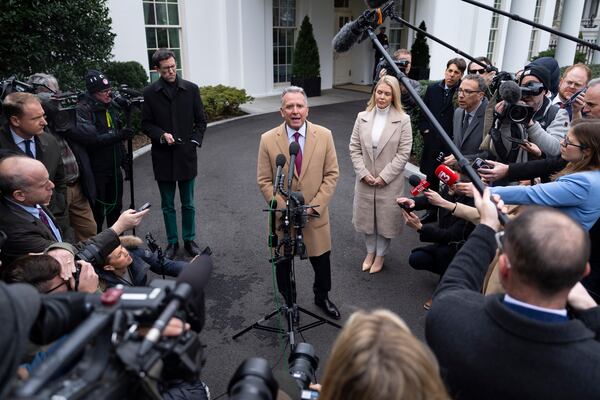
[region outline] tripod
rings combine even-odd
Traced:
[[[271,231],[269,235],[269,245],[275,249],[275,256],[269,261],[276,264],[276,268],[283,268],[288,262],[290,266],[289,277],[289,287],[284,296],[286,300],[285,304],[267,314],[257,321],[232,336],[234,340],[253,329],[276,333],[287,336],[292,352],[295,348],[297,343],[296,336],[302,332],[321,325],[326,324],[341,329],[340,325],[317,315],[301,307],[296,304],[296,289],[294,263],[294,258],[297,254],[302,260],[307,258],[302,236],[302,224],[295,224],[296,235],[293,239],[290,232],[290,215],[298,215],[290,210],[289,201],[290,197],[297,202],[291,194],[288,198],[286,209],[279,210],[275,209],[277,203],[272,201],[269,209],[263,210],[271,213]],[[286,315],[286,329],[261,324],[280,313]],[[283,212],[282,220],[283,236],[282,243],[278,245],[278,238],[275,232],[275,212]],[[300,312],[316,320],[301,327],[298,322]],[[305,206],[302,200],[302,204],[296,204],[295,210],[301,209],[304,214],[309,206]],[[283,255],[279,254],[282,247],[284,251]],[[302,216],[295,219],[302,220]]]

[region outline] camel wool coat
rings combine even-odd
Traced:
[[[404,180],[403,171],[410,155],[412,144],[412,130],[409,116],[405,113],[401,113],[391,105],[384,128],[380,138],[378,148],[374,149],[372,143],[372,132],[376,109],[360,112],[357,117],[352,134],[349,147],[350,153],[356,176],[353,209],[353,223],[357,231],[367,234],[378,234],[387,238],[398,236],[401,232],[403,224],[401,212],[395,199],[403,194]],[[367,184],[361,180],[370,173],[375,178],[379,176],[387,183],[384,187],[378,188]]]
[[[331,243],[328,205],[335,191],[339,174],[339,170],[335,148],[331,131],[321,126],[313,124],[307,121],[306,135],[300,176],[294,169],[294,175],[292,183],[292,190],[303,193],[306,205],[318,205],[315,210],[321,218],[309,218],[307,223],[303,230],[304,240],[309,257],[318,256],[331,249]],[[284,154],[287,161],[283,169],[287,191],[287,178],[290,158],[289,151],[289,141],[284,123],[261,135],[257,167],[257,182],[263,196],[268,203],[272,197],[277,154]],[[278,209],[285,208],[285,199],[278,193],[277,197]]]

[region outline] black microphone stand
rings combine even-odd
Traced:
[[[309,208],[318,207],[314,205],[303,205],[303,197],[300,193],[292,192],[290,187],[287,192],[283,188],[283,179],[277,190],[286,197],[286,209],[276,209],[276,200],[270,202],[269,208],[262,211],[269,212],[271,218],[269,237],[269,246],[275,249],[275,256],[268,261],[275,264],[278,269],[282,263],[290,263],[289,290],[285,297],[286,303],[266,315],[257,321],[238,332],[231,337],[234,340],[253,329],[276,333],[286,337],[293,352],[297,344],[296,336],[302,332],[321,325],[326,324],[341,329],[340,325],[303,308],[296,303],[296,285],[294,263],[294,257],[297,256],[301,259],[307,259],[306,252],[302,238],[302,224],[297,223],[298,216],[293,217],[297,224],[291,227],[292,209],[290,202],[294,202],[294,211],[300,208],[304,211]],[[285,314],[287,329],[262,324],[280,313]],[[274,219],[277,211],[282,214],[280,227],[283,232],[283,238],[279,241],[276,233]],[[303,313],[315,319],[315,321],[301,326],[296,321],[299,317],[299,313]],[[291,231],[293,227],[296,231],[296,236],[292,238]],[[279,252],[283,248],[283,255]]]
[[[500,10],[479,2],[471,0],[462,0],[462,1],[493,12],[510,18],[516,21],[521,22],[539,29],[549,32],[553,34],[567,39],[590,48],[597,51],[600,51],[600,46],[596,44],[588,42],[578,38],[559,31],[548,27],[527,19],[525,19],[516,14],[514,14]]]
[[[434,116],[429,108],[425,104],[417,92],[412,86],[406,75],[399,69],[387,51],[383,47],[373,31],[374,27],[370,26],[365,29],[371,40],[381,53],[389,65],[394,71],[396,77],[398,77],[413,99],[421,109],[439,136],[449,149],[454,156],[460,169],[468,175],[476,189],[482,194],[485,187],[481,179],[444,129]],[[508,217],[498,209],[499,220],[504,226],[508,221]],[[387,12],[382,16],[393,14],[392,7],[387,7]]]
[[[130,204],[129,209],[135,209],[134,188],[134,181],[133,158],[133,139],[130,137],[127,141],[127,149],[128,169],[130,192]],[[126,107],[124,111],[126,121],[125,125],[127,129],[132,129],[132,111],[130,107]],[[132,230],[132,234],[135,235],[135,226]]]
[[[472,62],[484,68],[485,68],[486,72],[496,72],[499,70],[497,68],[491,65],[487,65],[468,54],[455,47],[431,34],[426,31],[419,28],[411,24],[405,20],[401,18],[392,11],[390,11],[390,18],[401,24],[405,25],[411,29],[420,33],[435,41],[451,50],[460,55],[468,59]]]

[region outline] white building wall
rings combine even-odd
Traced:
[[[553,21],[554,12],[556,4],[556,0],[545,0],[541,12],[540,19],[539,23],[543,25],[548,27],[552,27]],[[538,47],[533,53],[536,54],[549,48],[549,46],[551,33],[543,30],[539,30],[539,38]]]
[[[137,61],[148,71],[144,17],[142,1],[138,0],[108,0],[109,14],[112,20],[112,32],[116,34],[112,53],[114,61]]]

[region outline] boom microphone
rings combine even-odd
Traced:
[[[297,155],[300,151],[300,146],[298,142],[292,141],[294,142],[291,142],[289,147],[290,159],[288,175],[288,190],[291,194],[292,190],[292,182],[294,174],[294,170],[296,157]]]
[[[348,51],[357,41],[361,36],[364,30],[363,21],[361,21],[362,15],[359,19],[346,23],[335,36],[333,39],[332,44],[333,47],[336,52],[340,53]]]
[[[500,85],[499,90],[500,97],[506,102],[510,104],[516,104],[521,98],[521,90],[517,83],[513,81],[505,81]]]
[[[418,196],[421,193],[426,190],[427,190],[430,185],[428,181],[424,179],[420,179],[417,175],[411,175],[409,178],[409,182],[413,188],[412,190],[411,188],[411,195],[414,197]]]
[[[281,182],[283,177],[282,173],[282,169],[286,162],[286,158],[284,154],[278,154],[276,158],[276,164],[277,168],[275,176],[273,192],[273,196],[275,196],[277,192],[279,186]]]
[[[442,164],[436,168],[435,172],[435,176],[441,181],[448,186],[455,184],[459,178],[459,177],[454,171],[447,166]]]
[[[212,261],[209,255],[200,255],[187,265],[178,277],[176,286],[172,294],[173,297],[156,320],[144,339],[138,351],[138,356],[143,356],[159,341],[164,330],[168,323],[182,304],[189,302],[190,309],[195,313],[195,319],[193,328],[198,331],[202,328],[204,320],[204,289],[209,279],[212,269]]]

